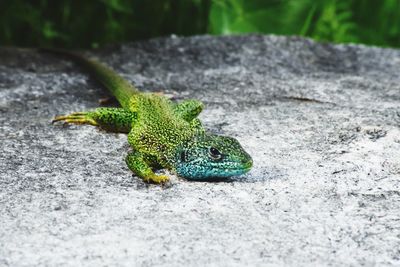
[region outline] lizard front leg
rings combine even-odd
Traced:
[[[126,158],[126,162],[130,170],[132,171],[146,182],[150,182],[158,184],[167,182],[169,180],[168,176],[164,175],[158,175],[154,173],[148,163],[143,154],[137,151],[133,151],[128,154]]]
[[[190,126],[192,130],[197,132],[199,134],[205,134],[205,129],[204,129],[202,124],[200,120],[198,118],[194,118],[191,122],[190,120]]]
[[[78,124],[84,124],[96,126],[100,127],[100,128],[110,132],[114,132],[129,133],[132,123],[136,117],[136,113],[134,112],[128,111],[122,108],[98,108],[92,111],[82,112],[77,112],[62,116],[58,116],[53,119],[53,122],[63,121],[67,123]]]
[[[204,106],[203,103],[197,100],[186,100],[180,103],[179,103],[174,106],[174,112],[179,116],[185,120],[189,122],[196,118],[201,112]]]

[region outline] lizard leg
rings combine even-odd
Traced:
[[[205,133],[205,131],[201,122],[198,118],[194,118],[191,122],[190,120],[190,126],[193,130],[203,134]]]
[[[62,121],[67,123],[78,124],[86,124],[90,125],[97,126],[107,131],[114,132],[128,133],[130,131],[132,123],[136,118],[136,113],[128,111],[122,108],[98,108],[94,110],[86,112],[77,112],[62,116],[58,116],[53,119],[53,122]]]
[[[174,110],[176,114],[180,116],[185,120],[189,122],[191,121],[198,116],[201,112],[204,106],[203,103],[197,100],[187,100],[175,105]]]
[[[130,170],[132,171],[146,182],[150,182],[158,184],[167,182],[169,180],[168,176],[164,175],[158,175],[153,172],[143,154],[139,152],[135,151],[128,153],[127,157],[126,158],[126,162]]]

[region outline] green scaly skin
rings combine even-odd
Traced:
[[[96,126],[107,131],[114,132],[128,133],[128,141],[133,150],[126,156],[126,162],[129,168],[146,182],[163,183],[170,179],[165,175],[157,175],[152,171],[156,168],[165,168],[180,176],[190,180],[214,180],[244,174],[252,168],[252,160],[249,154],[245,152],[237,140],[231,137],[221,136],[206,133],[200,121],[197,117],[203,108],[203,104],[196,100],[187,100],[180,103],[174,103],[162,95],[151,93],[142,93],[111,69],[100,63],[77,54],[59,50],[42,49],[41,51],[64,55],[79,63],[84,67],[117,98],[123,108],[98,108],[92,111],[82,112],[76,112],[68,115],[55,117],[54,121],[62,121],[74,124],[87,124]]]

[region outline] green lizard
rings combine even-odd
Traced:
[[[124,133],[128,133],[128,141],[133,150],[126,156],[126,162],[130,170],[147,182],[162,183],[169,181],[168,176],[155,174],[153,170],[159,168],[165,168],[180,176],[190,180],[208,180],[219,179],[244,174],[252,168],[252,159],[235,138],[206,133],[200,121],[197,117],[203,108],[203,104],[196,100],[187,100],[180,103],[175,103],[160,94],[139,92],[135,87],[111,69],[95,60],[89,59],[75,53],[60,50],[42,49],[40,51],[64,55],[86,68],[92,75],[116,97],[122,108],[98,108],[91,111],[77,112],[62,116],[56,116],[52,122],[62,121],[74,124],[86,124],[96,126],[107,131]]]

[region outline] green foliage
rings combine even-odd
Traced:
[[[203,34],[271,33],[289,35],[305,35],[321,41],[346,42],[357,42],[376,45],[400,47],[400,0],[383,0],[379,1],[363,0],[219,0],[59,0],[0,0],[0,41],[1,45],[79,47],[94,47],[107,43],[131,41],[172,34],[184,35]]]
[[[309,36],[317,40],[339,42],[357,42],[385,46],[395,46],[400,47],[400,0],[384,0],[380,1],[360,0],[321,0],[317,1],[311,0],[252,0],[213,0],[211,5],[209,31],[214,34],[226,34],[251,32],[299,35]]]
[[[101,44],[143,39],[175,33],[181,35],[187,35],[206,32],[208,20],[208,12],[210,8],[210,1],[192,0],[94,0],[90,1],[80,0],[0,0],[0,44],[5,45],[35,46],[82,47],[95,47]]]

